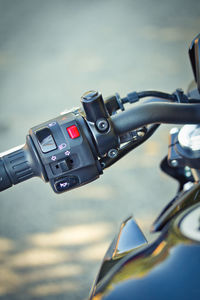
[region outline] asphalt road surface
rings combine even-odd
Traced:
[[[124,97],[128,92],[152,89],[172,92],[179,87],[186,89],[192,78],[192,73],[188,57],[188,48],[191,41],[200,31],[200,2],[196,0],[186,1],[127,0],[119,1],[61,1],[0,0],[0,152],[25,142],[25,137],[29,128],[54,117],[64,109],[80,105],[80,97],[86,90],[97,89],[105,96],[117,92]],[[100,179],[82,188],[60,195],[55,195],[48,185],[36,178],[14,187],[0,194],[0,300],[41,300],[86,299],[102,258],[122,220],[132,213],[147,235],[151,239],[148,229],[156,216],[162,208],[173,196],[176,190],[176,184],[159,170],[160,160],[167,154],[169,126],[163,126],[149,141],[106,171]]]

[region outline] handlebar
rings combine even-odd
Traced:
[[[128,94],[128,96],[121,99],[118,93],[108,98],[104,101],[100,93],[93,91],[88,92],[83,95],[82,100],[83,110],[74,110],[32,128],[30,130],[26,140],[26,144],[18,149],[14,149],[7,153],[0,154],[0,191],[7,189],[13,185],[31,178],[37,176],[50,183],[53,190],[58,194],[88,183],[96,179],[103,173],[103,169],[111,165],[132,150],[148,139],[155,131],[159,127],[158,123],[181,124],[195,124],[199,123],[200,117],[200,104],[189,103],[189,99],[179,90],[172,95],[154,91]],[[140,98],[152,96],[156,95],[166,100],[163,102],[158,102],[138,104],[134,104],[134,107],[124,112],[124,104],[128,102],[133,103],[139,101]],[[152,126],[148,129],[148,124],[157,124]],[[122,113],[115,113],[121,109]],[[177,101],[180,103],[172,103],[172,101]],[[170,104],[165,102],[170,100]],[[197,102],[196,98],[193,102]]]
[[[127,111],[125,113],[121,113],[113,116],[112,119],[113,124],[116,134],[122,135],[130,131],[146,125],[157,123],[176,124],[198,124],[200,121],[200,104],[186,104],[178,103],[180,104],[170,103],[148,103],[135,107],[131,108]]]

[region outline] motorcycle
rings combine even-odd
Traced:
[[[200,34],[192,41],[189,51],[190,59],[195,79],[195,84],[191,85],[186,95],[180,88],[172,94],[154,91],[133,92],[122,98],[117,93],[103,100],[101,93],[94,91],[87,92],[81,97],[82,107],[68,111],[55,118],[31,128],[27,136],[25,144],[0,154],[0,191],[4,191],[12,186],[36,176],[40,177],[43,181],[49,182],[54,192],[59,194],[89,183],[102,175],[105,169],[111,166],[128,153],[145,142],[152,136],[162,123],[185,125],[181,128],[173,128],[170,132],[170,138],[167,156],[162,161],[160,167],[167,174],[178,181],[179,187],[176,195],[163,210],[152,226],[152,232],[159,233],[155,240],[149,244],[134,219],[130,217],[122,223],[119,231],[107,251],[89,297],[94,300],[104,299],[108,300],[115,299],[186,299],[190,298],[195,299],[199,298],[200,288],[198,284],[200,253],[200,131]],[[126,111],[124,106],[128,103],[134,106]],[[142,98],[151,98],[145,101],[141,102]]]

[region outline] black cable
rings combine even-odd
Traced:
[[[121,99],[121,100],[123,104],[128,103],[134,103],[138,101],[142,98],[149,97],[154,97],[162,99],[169,100],[174,102],[177,101],[177,98],[175,94],[164,93],[159,91],[154,91],[152,90],[150,91],[132,92],[128,94],[127,95],[127,96]]]
[[[154,134],[154,133],[158,128],[161,125],[159,124],[155,124],[151,126],[150,127],[144,137],[136,141],[132,141],[127,144],[120,149],[118,153],[117,157],[113,158],[106,157],[100,160],[100,162],[102,165],[103,169],[104,169],[111,166],[112,165],[127,154],[139,146],[143,143]]]
[[[154,90],[150,91],[145,91],[139,92],[137,93],[139,98],[142,99],[140,98],[151,97],[155,97],[159,98],[166,99],[170,100],[175,101],[176,99],[175,95],[162,92],[158,91],[153,91]]]

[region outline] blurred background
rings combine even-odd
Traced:
[[[193,76],[188,57],[188,48],[191,41],[200,31],[200,2],[196,0],[170,0],[166,1],[148,0],[103,0],[99,1],[37,0],[0,0],[0,152],[25,142],[25,137],[31,127],[56,116],[65,109],[80,105],[80,97],[86,90],[97,89],[105,96],[117,92],[124,97],[130,91],[154,89],[172,92],[179,87],[186,89]],[[0,194],[0,300],[34,299],[41,300],[86,299],[105,252],[121,222],[132,213],[150,240],[152,239],[148,229],[157,215],[163,207],[173,196],[176,190],[176,183],[159,171],[160,160],[167,154],[169,126],[162,126],[153,138],[104,173],[99,180],[79,189],[60,195],[55,195],[48,185],[36,178],[14,187]]]

